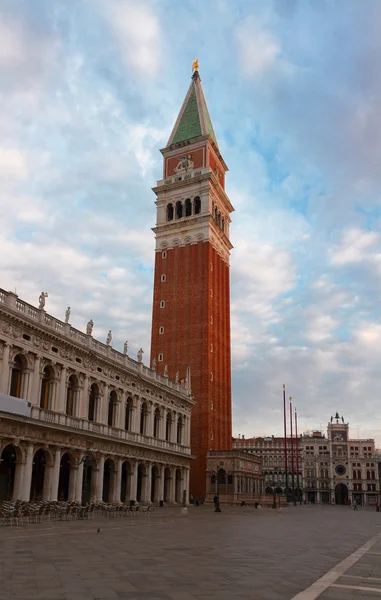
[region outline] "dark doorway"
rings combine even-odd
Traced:
[[[348,503],[348,489],[346,485],[342,483],[336,485],[335,490],[335,503],[341,505],[347,505]]]
[[[0,501],[8,500],[12,500],[14,485],[16,465],[16,451],[13,445],[9,445],[4,448],[1,454],[0,467]]]
[[[35,501],[39,501],[43,499],[44,481],[45,477],[46,463],[46,456],[44,450],[41,449],[36,452],[34,456],[32,474],[31,487],[30,500]]]
[[[137,484],[137,502],[142,502],[143,498],[144,500],[143,493],[143,485],[145,477],[145,469],[143,465],[139,465],[138,469]]]
[[[62,457],[60,463],[60,471],[58,493],[58,501],[67,501],[69,494],[70,469],[71,462],[69,454],[65,453]]]

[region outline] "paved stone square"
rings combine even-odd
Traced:
[[[111,519],[35,524],[17,528],[0,527],[0,600],[109,600],[113,599],[144,600],[288,600],[304,590],[367,542],[373,536],[381,531],[381,513],[363,509],[356,513],[347,507],[315,506],[288,507],[281,512],[269,509],[222,507],[222,513],[214,513],[212,506],[190,507],[187,516],[182,516],[179,508],[158,509],[149,517]],[[363,581],[364,577],[373,576],[363,588],[381,584],[381,545],[374,546],[340,579],[335,580],[334,585]],[[365,598],[367,591],[329,586],[321,596],[321,600]]]

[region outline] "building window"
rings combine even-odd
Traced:
[[[140,414],[140,434],[145,435],[146,435],[148,416],[148,410],[147,406],[145,402],[142,403]]]
[[[201,210],[201,200],[198,196],[194,198],[194,205],[195,215],[200,214]]]
[[[160,326],[159,330],[159,334],[164,334],[164,327],[162,326]]]
[[[172,221],[174,216],[174,211],[172,203],[171,203],[167,205],[167,221]]]
[[[213,344],[211,344],[210,347],[210,352],[213,353]]]
[[[161,353],[159,353],[158,357],[158,361],[161,362],[163,361],[163,354]]]
[[[192,215],[192,206],[191,201],[190,199],[186,199],[185,202],[185,216],[188,217]]]
[[[117,395],[115,390],[112,390],[110,394],[108,408],[108,425],[111,427],[115,426],[115,422],[117,405]]]
[[[166,280],[166,276],[167,275],[163,274],[161,276],[161,282],[165,282]]]
[[[157,407],[154,414],[154,420],[153,437],[158,439],[159,435],[160,415],[160,409]]]
[[[23,360],[21,356],[17,355],[14,360],[12,370],[11,378],[10,395],[14,397],[20,398],[22,397],[23,367]]]
[[[69,416],[73,416],[75,413],[75,396],[77,391],[79,387],[77,378],[74,374],[69,377],[66,396],[66,414]]]
[[[41,386],[40,403],[40,407],[44,409],[49,409],[50,407],[53,390],[54,382],[54,372],[51,366],[47,366],[44,368]]]
[[[98,399],[100,395],[99,388],[97,384],[94,383],[91,385],[89,398],[88,415],[88,420],[91,421],[95,421],[96,419],[96,412]]]
[[[177,219],[181,219],[183,215],[183,208],[182,203],[181,201],[177,201],[176,204],[176,217]]]
[[[166,441],[171,441],[172,422],[172,415],[169,411],[167,414],[166,423]]]
[[[210,297],[213,297],[213,291],[211,288],[210,293]]]
[[[210,380],[213,381],[213,373],[210,373]]]
[[[213,430],[210,435],[210,440],[213,441],[214,437],[213,432]]]
[[[164,249],[162,252],[162,259],[166,259],[167,257],[167,253]]]
[[[210,319],[210,324],[213,324],[213,316],[211,316]]]
[[[183,424],[182,417],[180,416],[178,417],[177,426],[177,442],[178,444],[182,444],[182,436]]]
[[[211,410],[214,410],[214,405],[212,400],[210,403],[210,406]]]
[[[160,308],[164,308],[165,306],[165,301],[163,300],[161,301],[160,302]]]
[[[213,263],[210,263],[210,270],[212,273],[213,269]]]
[[[131,397],[128,397],[127,400],[125,408],[125,430],[127,431],[131,431],[132,429],[133,406],[133,401]]]

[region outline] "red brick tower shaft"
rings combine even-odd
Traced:
[[[208,450],[230,450],[232,441],[230,330],[230,280],[229,257],[232,246],[229,240],[230,213],[234,210],[224,190],[224,180],[227,167],[220,153],[202,90],[200,77],[196,71],[166,148],[162,152],[164,159],[164,177],[154,189],[157,199],[156,245],[151,349],[151,362],[156,359],[158,372],[162,374],[167,364],[169,379],[186,380],[187,366],[190,365],[192,394],[196,400],[191,419],[191,449],[196,458],[191,464],[190,493],[195,497],[205,496],[206,454]]]

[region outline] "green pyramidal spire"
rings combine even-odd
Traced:
[[[168,146],[181,142],[189,140],[196,137],[209,134],[216,145],[218,146],[216,138],[203,92],[201,84],[201,80],[198,71],[195,71],[192,77],[192,80],[184,101],[168,142]]]

